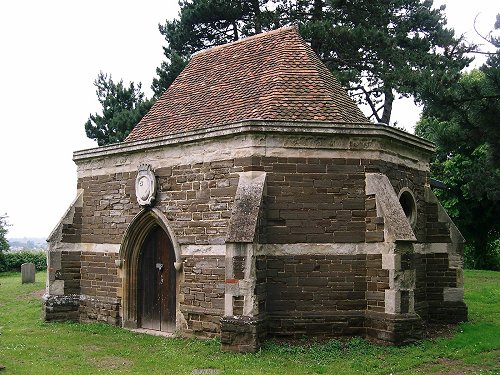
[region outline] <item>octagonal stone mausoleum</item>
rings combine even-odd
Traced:
[[[446,323],[467,320],[467,308],[463,301],[462,237],[430,188],[429,163],[434,146],[425,140],[392,127],[370,123],[294,28],[284,28],[197,53],[191,62],[122,143],[74,152],[78,173],[77,196],[49,238],[47,291],[44,297],[45,320],[99,321],[140,331],[204,337],[220,337],[223,351],[256,351],[264,339],[324,338],[359,335],[377,341],[400,344],[419,339],[426,322]]]

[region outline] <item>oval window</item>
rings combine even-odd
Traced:
[[[414,227],[416,223],[416,204],[415,199],[412,193],[408,190],[405,190],[400,193],[399,201],[408,220],[411,226]]]

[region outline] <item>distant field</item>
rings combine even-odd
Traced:
[[[172,339],[136,334],[113,326],[98,324],[46,323],[41,320],[41,303],[40,299],[45,282],[43,273],[38,273],[36,284],[21,284],[19,273],[0,274],[0,365],[5,366],[1,374],[229,374],[428,374],[500,374],[500,272],[484,271],[465,271],[466,293],[470,322],[459,325],[447,338],[426,340],[414,345],[399,348],[376,346],[358,338],[343,342],[335,340],[326,343],[303,346],[280,345],[268,342],[261,351],[255,354],[229,354],[220,352],[218,340]]]

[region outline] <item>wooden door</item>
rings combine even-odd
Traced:
[[[139,276],[138,295],[139,319],[141,328],[171,332],[175,330],[175,274],[174,261],[175,257],[172,245],[168,237],[161,227],[155,227],[147,237],[142,246],[139,264]]]

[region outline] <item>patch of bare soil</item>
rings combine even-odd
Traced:
[[[457,324],[440,324],[426,323],[423,328],[423,339],[447,338],[451,337],[457,333]]]
[[[98,351],[102,350],[102,347],[96,345],[88,344],[86,345],[84,345],[83,348],[86,351]]]
[[[20,296],[20,299],[25,300],[30,300],[34,298],[34,299],[41,300],[45,292],[45,289],[41,289],[36,291],[24,294]]]
[[[37,299],[42,299],[43,296],[45,292],[45,289],[42,289],[31,293],[31,296]]]
[[[109,357],[105,357],[95,358],[90,361],[99,368],[102,369],[110,369],[112,370],[129,368],[132,364],[132,362],[124,358],[120,357],[112,356],[107,356]]]
[[[461,360],[454,360],[447,358],[440,358],[433,362],[427,363],[418,369],[427,374],[438,375],[457,375],[476,374],[482,370],[485,370],[485,368],[480,366],[465,366]],[[441,370],[433,372],[432,369],[437,366],[442,367],[448,368],[445,370]]]

